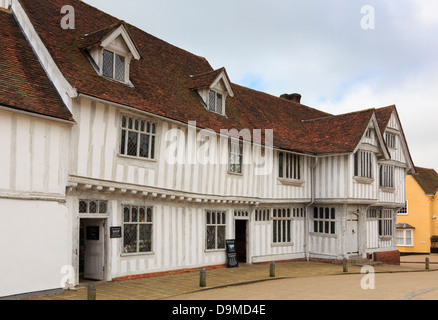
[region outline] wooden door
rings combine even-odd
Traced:
[[[348,215],[347,224],[347,253],[351,254],[352,253],[359,253],[359,231],[358,229],[359,225],[358,220],[358,216],[355,214],[350,214]]]
[[[104,230],[105,220],[101,219],[91,219],[85,221],[84,260],[84,278],[94,280],[104,280],[104,258],[105,234]]]

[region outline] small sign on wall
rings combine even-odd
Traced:
[[[110,227],[110,238],[122,238],[122,228],[120,227]]]

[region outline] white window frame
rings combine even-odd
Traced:
[[[336,215],[336,209],[333,207],[314,207],[313,211],[312,220],[313,221],[312,226],[312,232],[323,235],[336,235],[336,226],[337,222]]]
[[[391,165],[382,164],[379,168],[379,186],[385,188],[395,188],[395,176],[394,178],[395,172],[395,166]]]
[[[397,144],[396,135],[395,135],[391,133],[386,133],[385,136],[385,140],[388,147],[389,148],[395,149],[397,148]]]
[[[120,119],[120,134],[119,155],[136,158],[137,159],[154,160],[156,159],[157,137],[158,126],[157,122],[151,120],[130,115],[121,115]],[[135,154],[130,154],[131,152],[129,146],[130,138],[129,140],[130,134],[136,134],[136,149]],[[147,137],[148,143],[148,148],[147,152],[141,149],[142,141],[141,139]]]
[[[121,212],[122,216],[122,255],[148,254],[153,253],[153,213],[154,211],[152,206],[137,205],[123,204]],[[130,246],[125,244],[126,228],[128,226],[136,226],[136,251],[127,250],[127,246]],[[150,226],[150,238],[144,240],[140,239],[140,226]],[[149,242],[149,249],[144,251],[140,250],[141,248],[141,241]],[[129,216],[127,221],[125,214],[125,209],[129,209]],[[144,210],[144,217],[143,221],[141,221],[141,210]],[[134,216],[134,208],[136,211],[136,216]]]
[[[79,214],[82,215],[107,215],[109,212],[108,202],[107,200],[85,199],[80,199],[79,202]]]
[[[270,209],[266,208],[260,208],[255,210],[255,219],[253,219],[257,222],[266,222],[270,220]]]
[[[205,210],[206,215],[205,244],[206,251],[225,250],[226,228],[227,212],[223,210]],[[209,233],[208,231],[210,227],[214,229],[214,247],[209,246],[209,241],[208,237]],[[223,233],[223,239],[219,238],[219,232]],[[222,239],[224,243],[219,243]]]
[[[291,208],[275,208],[271,210],[272,214],[272,244],[292,244],[292,222],[293,220],[292,215]]]
[[[129,58],[124,55],[114,51],[113,50],[103,49],[102,52],[102,58],[101,75],[105,77],[122,83],[126,83],[127,81],[128,60],[128,59]],[[105,75],[104,72],[104,63],[105,61],[104,56],[105,52],[109,52],[113,55],[112,60],[112,75]],[[117,79],[116,76],[116,63],[117,59],[116,58],[117,56],[121,58],[123,58],[123,79]]]
[[[404,247],[413,247],[414,245],[414,230],[412,229],[397,229],[396,232],[396,238],[397,246]],[[408,237],[407,236],[408,232],[409,233],[411,237],[410,238],[411,242],[409,245],[407,242]],[[399,239],[402,239],[402,242],[399,242]],[[398,236],[401,234],[402,234],[402,236]]]
[[[381,209],[379,210],[378,211],[378,217],[379,225],[378,223],[379,228],[378,232],[380,237],[392,237],[393,235],[393,229],[394,223],[393,214],[393,210],[389,209]]]
[[[374,155],[371,151],[358,150],[354,155],[354,176],[357,177],[365,178],[369,179],[373,179],[374,177],[373,170],[374,172]]]
[[[302,156],[296,154],[285,152],[278,152],[278,174],[280,179],[287,179],[301,181],[302,179]]]
[[[228,169],[230,173],[242,174],[243,172],[243,142],[239,139],[230,138],[229,149],[229,169]]]
[[[222,115],[224,114],[224,107],[225,95],[222,93],[212,89],[210,89],[207,94],[207,109],[211,112],[213,112]]]

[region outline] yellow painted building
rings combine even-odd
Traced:
[[[431,252],[438,252],[438,173],[433,169],[429,169],[416,167],[416,173],[407,175],[406,180],[406,192],[407,206],[397,214],[397,241],[398,249],[401,254],[406,254],[421,253],[426,254]],[[435,235],[436,241],[432,241]]]

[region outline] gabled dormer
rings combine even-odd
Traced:
[[[226,116],[226,98],[234,96],[229,78],[225,69],[225,67],[217,70],[201,74],[190,76],[192,80],[192,88],[197,93],[201,101],[201,102],[208,111],[221,115]]]
[[[376,116],[374,112],[373,112],[372,116],[362,136],[360,143],[356,147],[355,152],[359,149],[365,149],[374,153],[381,159],[385,159],[387,160],[391,158],[391,156],[388,149],[383,136],[379,129],[379,124]]]
[[[401,163],[405,163],[408,170],[412,173],[415,171],[414,166],[406,140],[398,113],[395,105],[382,108],[376,110],[376,115],[378,119],[380,131],[384,139],[390,153],[391,159],[399,164]]]
[[[79,46],[84,52],[90,60],[97,73],[102,76],[110,80],[114,80],[126,84],[131,85],[130,78],[130,64],[133,59],[138,60],[141,58],[136,45],[128,31],[127,25],[122,21],[119,22],[106,28],[93,33],[84,35],[80,41]]]

